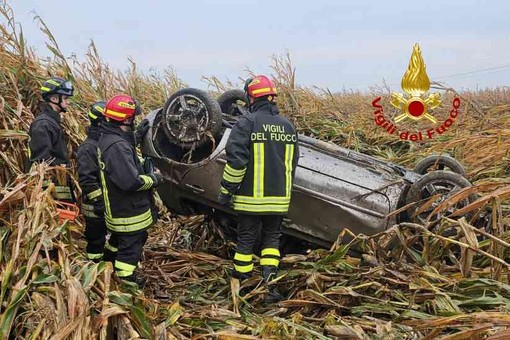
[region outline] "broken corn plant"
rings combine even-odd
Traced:
[[[176,216],[163,211],[161,220],[151,231],[142,262],[142,272],[149,281],[142,294],[119,284],[112,275],[112,266],[107,263],[93,264],[84,257],[83,223],[59,223],[50,190],[42,190],[42,180],[48,169],[42,165],[24,175],[29,126],[37,111],[40,82],[49,75],[72,78],[77,90],[63,124],[72,154],[85,137],[86,111],[89,104],[122,91],[131,94],[143,104],[144,112],[160,107],[171,93],[185,86],[171,67],[160,74],[144,74],[138,70],[135,61],[126,71],[117,71],[103,61],[93,42],[83,57],[65,57],[59,49],[56,37],[41,18],[37,19],[48,39],[48,48],[53,57],[42,61],[28,44],[6,1],[0,8],[0,140],[0,338],[39,339],[104,339],[111,338],[188,339],[216,338],[221,339],[293,338],[400,339],[505,339],[509,333],[508,309],[509,209],[508,203],[509,181],[508,152],[510,141],[510,92],[506,88],[460,93],[444,87],[446,97],[460,95],[463,101],[461,116],[446,136],[420,144],[397,140],[374,124],[370,104],[374,97],[389,98],[390,92],[383,86],[368,94],[346,90],[336,94],[325,88],[309,88],[298,85],[299,73],[293,66],[289,54],[274,56],[271,60],[282,112],[293,120],[300,132],[412,168],[419,160],[433,152],[448,152],[463,163],[474,186],[462,191],[435,208],[433,215],[440,218],[425,225],[401,224],[372,236],[342,234],[331,249],[315,249],[305,254],[288,254],[283,258],[279,278],[271,283],[286,299],[268,306],[263,303],[267,288],[262,282],[257,268],[252,279],[241,283],[239,288],[250,292],[240,298],[234,297],[230,279],[232,264],[229,253],[235,245],[221,230],[216,222],[206,216]],[[223,83],[213,76],[205,79],[214,94],[239,86],[243,81]],[[473,194],[479,195],[476,201],[451,214],[448,206]],[[489,210],[490,223],[482,228],[474,227],[472,217]],[[440,106],[435,114],[444,115],[447,109]]]

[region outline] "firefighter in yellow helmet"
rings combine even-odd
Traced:
[[[70,164],[67,149],[67,143],[61,123],[63,113],[67,112],[70,97],[74,95],[74,89],[70,81],[59,77],[51,77],[43,82],[40,89],[43,102],[41,109],[32,123],[29,130],[29,155],[26,170],[29,171],[33,163],[47,162],[53,166],[61,166],[66,167]],[[74,192],[72,188],[72,182],[69,176],[67,176],[67,183],[58,183],[55,175],[52,180],[55,184],[54,198],[62,201],[71,202],[75,202]],[[42,186],[46,187],[50,185],[51,181],[45,181]]]
[[[250,277],[253,269],[253,250],[258,236],[261,231],[261,270],[263,279],[267,283],[276,275],[280,260],[279,241],[283,216],[287,214],[289,207],[293,178],[298,159],[297,133],[292,123],[280,114],[275,102],[276,90],[274,83],[265,76],[260,75],[246,81],[245,90],[249,103],[250,114],[240,117],[232,129],[226,147],[227,163],[224,169],[218,201],[224,205],[231,205],[238,214],[237,246],[234,258],[234,277],[242,280]],[[278,298],[277,294],[270,290],[269,301]]]
[[[30,153],[30,162],[35,163],[43,161],[49,162],[52,165],[65,165],[69,163],[66,142],[61,124],[61,114],[66,112],[69,105],[69,99],[73,94],[74,90],[72,84],[68,81],[59,77],[52,77],[42,83],[41,88],[41,95],[44,101],[41,112],[37,116],[31,124],[29,133],[30,137],[29,147]]]

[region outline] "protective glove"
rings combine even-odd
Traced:
[[[96,213],[101,216],[103,215],[105,210],[104,207],[104,202],[101,198],[101,200],[99,200],[93,204],[95,213]]]
[[[232,196],[231,194],[227,194],[220,192],[220,193],[218,196],[218,200],[219,204],[224,206],[226,207],[230,207],[232,204]]]
[[[158,186],[159,185],[164,182],[164,178],[160,172],[158,171],[148,174],[152,179],[154,183],[153,186],[154,188]]]
[[[149,121],[146,119],[145,119],[136,127],[135,134],[135,144],[138,145],[139,145],[148,131],[150,127]]]
[[[145,157],[142,164],[143,164],[144,173],[147,174],[152,173],[156,170],[154,170],[154,165],[153,161],[151,157]]]

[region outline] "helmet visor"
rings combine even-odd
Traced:
[[[70,81],[66,81],[66,82],[62,84],[58,90],[56,91],[57,93],[69,96],[72,96],[73,94],[73,86],[71,82]]]
[[[70,81],[66,81],[63,85],[62,88],[67,90],[71,90],[71,91],[73,90],[73,86],[71,82]]]
[[[135,100],[135,116],[138,116],[142,114],[142,108],[139,101],[137,100]]]

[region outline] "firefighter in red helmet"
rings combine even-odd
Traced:
[[[238,213],[237,246],[234,258],[234,277],[242,280],[250,277],[253,269],[252,259],[255,243],[261,231],[261,257],[260,261],[262,276],[267,284],[276,274],[280,259],[279,240],[283,216],[288,213],[293,178],[299,155],[296,130],[288,119],[280,115],[275,100],[277,94],[275,85],[267,76],[259,75],[246,81],[245,90],[249,103],[250,114],[241,117],[231,130],[226,147],[227,163],[224,169],[220,190],[219,200],[222,205],[232,205],[234,210]],[[270,289],[269,301],[276,299],[278,295]]]
[[[135,116],[141,113],[141,108],[130,95],[116,95],[107,102],[103,113],[105,120],[101,126],[101,135],[98,142],[98,154],[102,189],[104,200],[105,221],[108,229],[117,246],[117,254],[114,265],[117,276],[123,280],[142,284],[143,280],[135,274],[135,270],[140,260],[143,248],[148,236],[147,229],[154,224],[157,218],[154,208],[151,188],[155,187],[161,182],[162,178],[159,172],[145,173],[144,168],[136,154],[135,146],[134,125]]]
[[[114,261],[116,254],[117,245],[111,243],[117,241],[113,237],[107,242],[107,230],[104,218],[104,201],[101,187],[100,172],[98,161],[98,154],[97,150],[100,133],[100,127],[104,119],[103,115],[104,113],[106,102],[102,101],[97,101],[91,105],[87,115],[90,122],[85,141],[79,147],[77,153],[77,162],[79,181],[80,186],[82,190],[82,201],[81,210],[85,220],[85,237],[87,241],[86,251],[88,259],[98,263],[101,260]]]

